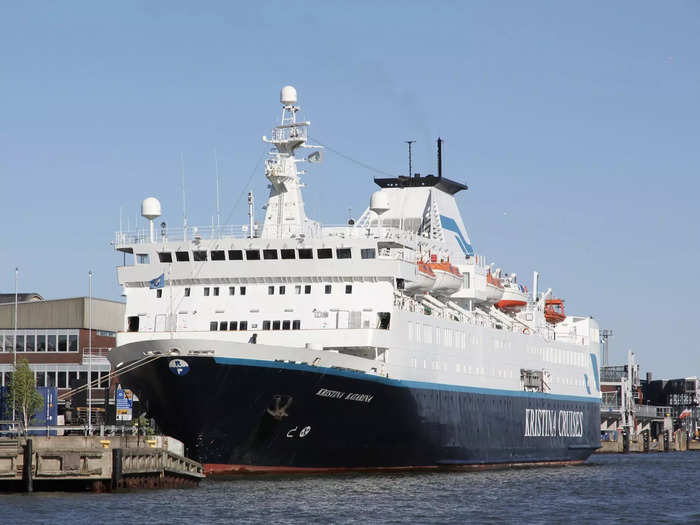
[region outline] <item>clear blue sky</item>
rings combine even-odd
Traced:
[[[223,218],[239,225],[247,220],[244,192],[263,149],[260,139],[279,118],[278,89],[289,82],[298,88],[303,115],[312,121],[312,136],[347,155],[392,174],[406,171],[405,139],[415,139],[414,170],[434,172],[434,139],[444,137],[446,175],[470,185],[458,198],[474,247],[509,272],[517,272],[529,283],[533,268],[541,272],[543,283],[565,299],[568,313],[590,314],[615,332],[611,347],[612,360],[622,361],[627,347],[637,352],[643,369],[671,377],[700,374],[696,305],[700,291],[697,278],[700,171],[700,5],[696,2],[481,2],[261,2],[145,2],[25,2],[0,6],[0,219],[3,229],[0,245],[0,291],[14,291],[14,266],[21,267],[20,288],[54,298],[87,294],[89,269],[94,270],[94,295],[119,300],[115,268],[121,260],[108,244],[119,225],[120,206],[133,225],[141,198],[152,195],[162,200],[166,222],[181,223],[180,154],[184,155],[190,224],[209,225],[215,208],[214,149],[220,160]],[[309,216],[331,224],[346,221],[348,207],[357,215],[367,206],[374,174],[328,151],[323,164],[310,170],[305,194]],[[260,165],[250,183],[260,206],[266,201],[265,179]]]

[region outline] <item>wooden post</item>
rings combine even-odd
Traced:
[[[33,467],[33,443],[32,439],[27,439],[24,449],[23,464],[23,487],[24,491],[29,493],[33,492],[33,479],[32,475]]]
[[[112,449],[112,488],[114,489],[119,488],[122,478],[122,465],[123,449],[119,448]]]

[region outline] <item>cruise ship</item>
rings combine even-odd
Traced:
[[[281,89],[282,120],[264,140],[272,146],[263,170],[270,189],[261,224],[256,223],[251,193],[246,225],[173,228],[157,221],[163,210],[154,196],[143,200],[142,215],[151,222],[149,229],[117,233],[113,247],[125,255],[117,273],[126,301],[125,325],[109,358],[123,386],[134,390],[162,431],[185,442],[187,453],[204,464],[209,473],[364,469],[479,468],[583,462],[600,444],[599,327],[591,316],[566,315],[562,299],[554,298],[550,289],[539,291],[536,271],[529,290],[514,274],[506,274],[474,250],[457,205],[456,194],[468,195],[466,185],[443,175],[438,138],[436,174],[375,178],[377,187],[361,217],[339,226],[323,225],[306,216],[302,192],[305,163],[315,168],[321,159],[320,149],[308,140],[309,121],[298,120],[297,91],[290,85]]]

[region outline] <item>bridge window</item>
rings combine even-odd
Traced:
[[[219,287],[214,287],[213,290],[213,295],[215,296],[219,296]]]
[[[172,253],[170,252],[158,252],[159,260],[162,263],[172,263]]]
[[[268,295],[274,295],[275,286],[268,286]]]
[[[210,331],[217,331],[218,325],[219,324],[215,321],[211,321],[210,324]]]
[[[293,320],[292,325],[292,329],[295,330],[299,330],[300,328],[300,320]]]
[[[210,294],[210,288],[208,287],[204,287],[204,296],[209,296]]]
[[[211,251],[211,260],[214,261],[220,261],[225,260],[225,251],[223,250],[215,250]]]
[[[239,292],[240,290],[240,295],[246,295],[246,286],[241,286]]]
[[[229,295],[231,296],[235,295],[235,286],[230,286],[229,289]]]
[[[364,259],[372,259],[376,258],[376,250],[373,248],[363,248],[365,249],[361,249],[361,258]]]
[[[271,322],[268,320],[264,320],[262,324],[262,329],[265,330],[270,330]]]
[[[186,297],[190,297],[190,293],[191,291],[190,287],[185,287],[184,290],[184,296]]]
[[[236,321],[230,321],[229,324],[229,330],[234,331],[236,331],[238,328],[238,322]]]
[[[164,290],[160,289],[157,289],[156,292],[157,298],[162,298],[162,291]]]
[[[312,249],[298,249],[298,258],[301,259],[313,259],[313,253]]]
[[[332,288],[333,287],[329,284],[324,286],[324,293],[327,294],[331,294]]]
[[[285,330],[289,330],[291,322],[289,320],[285,320],[283,321],[282,322],[282,329]]]
[[[277,250],[273,249],[264,249],[263,251],[263,255],[264,259],[277,259],[278,257]]]
[[[282,249],[281,251],[280,249],[282,259],[295,259],[295,253],[294,249]]]
[[[243,331],[247,330],[247,321],[240,321],[239,324],[239,330]]]
[[[243,251],[241,250],[229,250],[228,252],[228,256],[229,260],[243,260]]]
[[[283,285],[281,286],[279,286],[279,295],[284,295],[286,291],[286,287]]]
[[[136,254],[137,264],[149,264],[149,255],[147,254]]]
[[[349,248],[340,248],[336,249],[336,258],[339,259],[347,259],[351,258],[351,249]]]
[[[187,251],[176,251],[176,261],[181,262],[187,262],[190,260],[189,257],[189,252]]]
[[[207,261],[207,252],[204,250],[197,250],[193,251],[193,260],[199,262],[203,261]]]
[[[310,294],[311,292],[311,285],[305,285],[304,289],[304,293],[306,294]]]
[[[345,288],[345,293],[347,294],[351,294],[352,292],[352,285],[346,285]]]
[[[301,285],[295,285],[295,294],[300,296],[302,288]]]
[[[280,328],[280,321],[278,320],[276,320],[272,322],[272,329],[275,330],[279,330]]]
[[[249,260],[260,260],[260,254],[259,250],[246,250],[246,259]]]
[[[332,249],[328,248],[317,249],[317,255],[318,259],[328,259],[332,258]]]
[[[224,331],[228,330],[228,323],[225,321],[221,321],[219,324],[219,329],[220,331]]]

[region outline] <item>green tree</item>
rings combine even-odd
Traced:
[[[34,372],[31,369],[27,360],[23,359],[18,362],[15,372],[12,375],[9,386],[8,397],[11,403],[14,403],[15,410],[21,415],[24,423],[25,433],[31,419],[37,411],[43,407],[43,398],[36,389]]]

